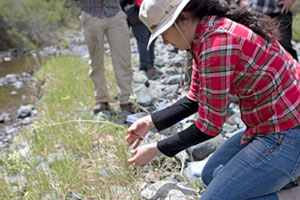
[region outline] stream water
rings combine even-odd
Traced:
[[[4,58],[0,64],[0,117],[2,113],[9,113],[13,118],[18,109],[21,105],[31,104],[35,102],[37,95],[37,91],[32,80],[33,72],[37,70],[40,66],[41,58],[32,55],[26,54],[16,56],[8,56]],[[2,128],[4,124],[0,124],[0,128]]]

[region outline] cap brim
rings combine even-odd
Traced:
[[[151,44],[158,36],[164,32],[173,25],[175,21],[181,12],[188,3],[191,0],[183,0],[180,4],[174,11],[169,14],[169,16],[172,16],[172,18],[168,20],[167,20],[163,23],[157,27],[156,28],[151,35],[148,42],[147,49],[148,51],[149,49]]]

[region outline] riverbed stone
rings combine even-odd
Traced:
[[[144,83],[148,82],[149,79],[148,78],[145,71],[142,70],[138,72],[134,72],[133,75],[133,81],[136,83],[142,83],[146,84]]]
[[[207,162],[207,159],[204,159],[206,160],[191,162],[189,162],[187,166],[184,170],[184,175],[190,184],[203,184],[202,177],[202,172],[204,167]]]
[[[215,151],[217,147],[218,147],[225,142],[225,140],[221,134],[211,139],[193,146],[187,149],[191,153],[194,160],[197,161],[201,160],[205,158],[210,154]]]
[[[178,194],[177,192],[175,193],[174,190],[175,190],[182,193],[186,196],[190,196],[197,195],[197,191],[191,188],[189,188],[179,183],[177,183],[169,181],[159,181],[151,185],[147,188],[141,192],[141,194],[145,199],[150,200],[157,200],[159,199],[164,200],[168,199],[170,191],[174,191],[170,193]],[[176,200],[173,198],[172,198],[172,199]]]
[[[27,117],[31,115],[31,111],[33,110],[33,105],[20,105],[22,106],[18,109],[17,113],[17,117],[19,118],[23,118]]]
[[[75,194],[74,193],[70,191],[71,192],[68,192],[65,198],[65,200],[81,200],[82,199],[81,195]]]
[[[9,113],[2,113],[0,116],[0,123],[6,123],[11,121],[11,118]]]
[[[141,84],[136,88],[134,89],[134,93],[136,96],[137,103],[143,106],[150,106],[153,101],[153,99],[151,95],[149,94],[148,89],[145,85],[146,84]]]
[[[20,89],[24,87],[24,83],[21,81],[17,81],[12,84],[14,88],[15,87],[16,89]]]
[[[6,135],[11,135],[18,131],[18,128],[13,126],[5,126],[4,131]]]

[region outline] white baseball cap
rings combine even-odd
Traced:
[[[144,0],[141,5],[140,7],[139,16],[140,20],[147,26],[151,33],[151,35],[149,39],[147,48],[149,49],[150,44],[152,43],[155,38],[156,38],[165,31],[172,26],[175,21],[181,12],[184,8],[189,2],[191,0]]]

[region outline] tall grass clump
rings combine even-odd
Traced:
[[[84,199],[141,199],[138,169],[127,164],[128,152],[128,147],[125,141],[126,128],[103,119],[94,119],[90,113],[91,107],[94,103],[93,91],[91,81],[88,75],[89,68],[87,62],[78,58],[70,57],[60,57],[47,62],[38,73],[37,78],[46,80],[42,87],[44,94],[36,107],[39,112],[37,121],[32,124],[29,130],[25,130],[19,135],[17,143],[27,143],[31,150],[25,155],[15,151],[5,154],[0,159],[0,199],[65,199],[68,194],[78,194]],[[108,86],[110,91],[115,90],[115,81],[110,79],[113,73],[111,69],[107,70]],[[16,176],[20,177],[17,182],[12,183],[10,178]]]

